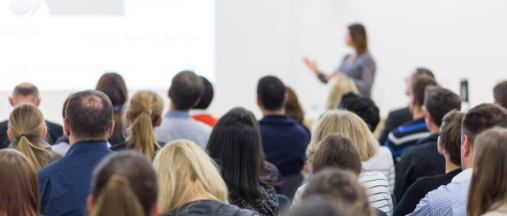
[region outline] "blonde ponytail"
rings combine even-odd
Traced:
[[[113,215],[118,216],[146,216],[138,198],[135,194],[130,185],[129,181],[123,177],[119,175],[113,175],[109,180],[106,186],[97,199],[94,203],[94,208],[90,215],[91,216],[109,216]]]
[[[35,145],[30,142],[26,135],[23,135],[18,139],[19,141],[16,149],[27,157],[37,171],[44,167],[48,165],[51,159],[50,153],[45,149],[41,147]]]

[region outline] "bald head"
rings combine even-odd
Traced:
[[[9,99],[10,104],[14,107],[19,105],[20,104],[25,103],[29,103],[33,104],[37,106],[40,104],[39,92],[37,87],[34,85],[30,83],[22,83],[18,85],[17,85],[14,90],[12,95]]]

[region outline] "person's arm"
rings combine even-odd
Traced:
[[[406,191],[411,184],[411,178],[413,171],[412,160],[412,156],[411,152],[407,152],[402,156],[401,161],[397,163],[395,171],[396,172],[395,177],[396,177],[395,184],[394,192],[396,197],[398,200],[402,200]]]
[[[408,216],[432,216],[433,214],[431,207],[431,203],[430,203],[428,195],[426,195],[417,205],[416,209],[412,213],[407,215]]]
[[[421,180],[419,180],[409,187],[407,191],[394,210],[393,215],[394,216],[404,216],[414,211],[418,203],[423,199],[426,194],[425,193],[425,188]]]
[[[372,57],[368,58],[367,58],[362,61],[362,72],[361,79],[353,79],[357,87],[360,91],[361,93],[366,92],[370,92],[373,84],[376,70],[376,66],[374,61]]]

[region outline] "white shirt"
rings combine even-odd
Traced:
[[[395,168],[393,159],[391,151],[387,147],[378,145],[377,153],[374,157],[367,161],[362,163],[363,169],[367,172],[376,172],[381,173],[387,177],[389,184],[390,192],[392,193],[394,192],[395,178]]]

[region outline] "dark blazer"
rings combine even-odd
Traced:
[[[46,121],[46,125],[48,129],[48,130],[46,138],[47,143],[51,145],[54,145],[57,139],[62,135],[63,135],[63,130],[62,126],[59,125],[48,121]],[[8,122],[7,120],[5,121],[0,123],[0,149],[7,148],[11,142],[8,137],[7,133],[8,127]]]
[[[259,214],[253,211],[239,208],[233,205],[229,205],[218,201],[210,200],[202,200],[200,201],[196,201],[185,204],[168,212],[160,215],[163,216],[259,216]]]
[[[384,128],[381,133],[379,140],[380,145],[384,145],[387,140],[388,135],[391,131],[407,122],[412,120],[413,118],[412,114],[410,112],[408,107],[407,107],[405,108],[404,108],[392,111],[389,113],[387,119],[386,119]]]

